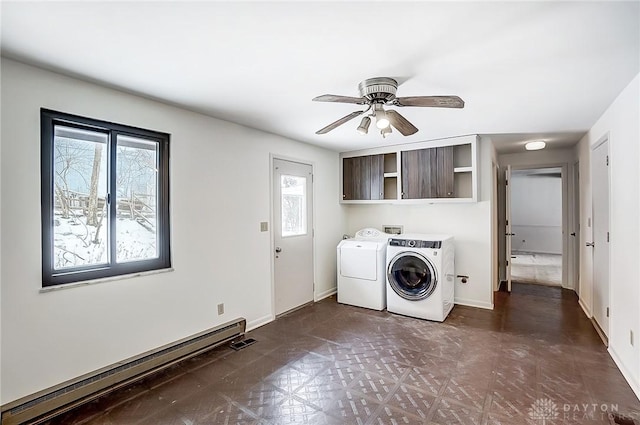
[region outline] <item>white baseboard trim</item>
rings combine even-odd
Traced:
[[[462,305],[467,306],[485,309],[492,310],[494,309],[494,304],[492,303],[485,302],[474,300],[455,298],[454,300],[454,304]]]
[[[319,293],[315,295],[315,297],[314,301],[316,302],[329,297],[337,293],[337,287],[334,287]]]
[[[264,316],[254,320],[247,322],[247,328],[246,330],[247,332],[262,326],[275,320],[275,318],[272,314],[268,314]]]
[[[638,382],[631,373],[626,367],[620,358],[610,344],[608,350],[609,353],[621,372],[623,376],[630,386],[634,392],[637,398],[640,400],[640,386]]]
[[[585,305],[582,298],[581,299],[580,297],[578,302],[583,311],[587,317],[587,318],[591,319],[592,317],[592,315],[589,308]]]

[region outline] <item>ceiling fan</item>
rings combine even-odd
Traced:
[[[367,105],[366,109],[353,112],[317,131],[316,134],[325,134],[356,117],[371,111],[368,115],[363,117],[357,131],[362,134],[367,134],[373,117],[376,122],[376,127],[380,130],[383,137],[391,133],[391,127],[395,128],[404,136],[415,134],[419,130],[398,112],[391,109],[384,110],[384,106],[392,106],[403,107],[408,106],[423,107],[464,108],[464,102],[459,96],[427,96],[395,97],[398,85],[397,80],[386,77],[378,77],[364,80],[357,85],[361,97],[354,97],[326,94],[313,98],[312,101],[347,103],[362,105]]]

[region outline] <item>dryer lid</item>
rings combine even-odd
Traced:
[[[387,241],[392,235],[383,232],[377,229],[373,228],[364,228],[355,233],[355,239],[365,240],[369,239],[376,240],[382,240]]]

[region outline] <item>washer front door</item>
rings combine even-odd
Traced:
[[[397,254],[390,262],[387,271],[388,281],[392,289],[401,297],[408,300],[415,301],[426,299],[433,293],[437,285],[437,279],[436,272],[431,262],[424,256],[419,253],[406,251]]]

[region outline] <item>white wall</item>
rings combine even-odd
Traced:
[[[608,133],[609,139],[610,173],[610,312],[609,351],[636,393],[640,398],[640,333],[640,292],[638,283],[640,274],[640,240],[638,236],[640,231],[640,177],[639,173],[640,157],[640,74],[624,90],[593,126],[579,144],[580,175],[581,241],[593,241],[592,228],[587,225],[592,215],[592,198],[590,177],[590,159],[592,146]],[[592,263],[592,250],[581,243],[581,267],[580,294],[581,302],[590,316],[593,300]],[[630,344],[630,330],[635,334],[635,346]]]
[[[365,227],[373,227],[381,229],[382,225],[404,225],[404,233],[439,233],[450,234],[454,236],[456,248],[456,274],[470,276],[469,282],[463,284],[456,278],[455,303],[477,306],[484,308],[493,308],[492,265],[492,251],[491,184],[492,180],[491,167],[494,148],[490,141],[479,142],[479,201],[474,203],[413,205],[385,204],[360,204],[347,206],[348,233],[353,234],[358,230]]]
[[[511,189],[511,213],[512,233],[516,233],[512,240],[512,251],[558,254],[562,254],[562,182],[560,178],[522,174],[514,172],[510,183]]]
[[[333,152],[46,71],[2,58],[1,74],[2,105],[1,174],[2,211],[1,222],[1,255],[2,393],[0,403],[5,403],[85,373],[241,316],[253,327],[271,319],[271,234],[259,232],[259,221],[270,221],[270,153],[313,162],[315,173],[315,294],[326,294],[335,288],[335,248],[346,228],[345,214],[338,202],[338,154]],[[40,166],[40,107],[171,133],[171,204],[173,272],[41,293]],[[215,306],[225,302],[225,315],[217,316]]]

